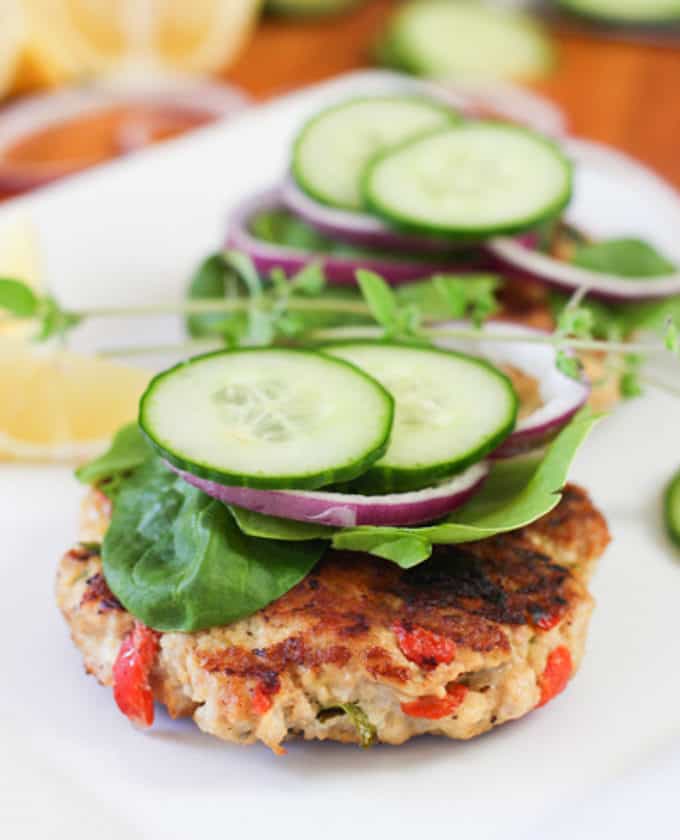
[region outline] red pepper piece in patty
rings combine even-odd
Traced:
[[[546,666],[538,681],[541,694],[537,707],[543,706],[564,690],[573,672],[573,663],[569,649],[565,646],[560,646],[552,651],[547,658]]]
[[[266,685],[259,681],[253,692],[252,703],[253,710],[257,715],[262,715],[269,711],[272,705],[272,701],[271,696],[273,692],[267,689]]]
[[[535,626],[542,631],[546,632],[552,629],[560,622],[563,617],[563,613],[559,610],[552,613],[545,613],[535,622]]]
[[[419,626],[407,627],[399,622],[395,622],[392,628],[397,638],[399,648],[406,658],[425,669],[432,670],[440,664],[450,664],[456,656],[456,644],[451,640]]]
[[[411,702],[401,703],[401,710],[409,716],[436,720],[451,716],[457,710],[464,700],[468,690],[466,686],[456,683],[452,683],[447,688],[447,696],[443,698],[432,696],[425,696]]]
[[[143,728],[151,727],[154,719],[154,702],[149,677],[159,649],[159,634],[138,621],[123,640],[113,667],[113,688],[115,701],[122,713],[126,715],[133,724]]]

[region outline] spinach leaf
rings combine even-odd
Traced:
[[[230,506],[231,513],[240,528],[246,535],[268,539],[299,541],[318,539],[330,539],[335,530],[331,527],[275,517],[234,506]]]
[[[626,278],[648,278],[673,273],[676,269],[674,265],[650,245],[642,240],[633,238],[622,238],[582,245],[576,248],[572,256],[572,263],[576,266],[598,272],[613,274]]]
[[[262,540],[245,535],[239,528],[228,508],[185,482],[164,466],[160,459],[154,456],[124,480],[115,502],[112,520],[103,543],[102,556],[105,577],[113,593],[132,614],[156,630],[189,632],[229,623],[256,612],[288,591],[309,573],[325,551],[328,544],[320,541],[295,542]]]
[[[374,553],[386,557],[404,568],[409,568],[425,559],[422,555],[426,549],[428,557],[433,544],[453,544],[482,539],[528,525],[550,511],[559,503],[561,490],[566,480],[570,464],[578,448],[598,418],[585,409],[554,440],[543,459],[525,459],[497,462],[481,491],[459,510],[455,511],[437,525],[411,528],[361,527],[339,531],[333,536],[332,544],[334,548]],[[421,552],[416,551],[412,542],[404,540],[409,537],[420,542]]]
[[[98,484],[107,481],[107,495],[111,498],[115,497],[119,483],[123,476],[143,464],[151,457],[152,451],[140,428],[135,422],[121,428],[115,435],[108,451],[94,460],[76,470],[76,477],[82,482],[88,484]]]

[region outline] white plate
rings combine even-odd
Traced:
[[[615,538],[594,581],[598,601],[584,667],[567,692],[544,709],[468,744],[423,738],[400,748],[380,747],[369,751],[333,744],[291,744],[287,758],[276,758],[263,747],[237,748],[201,734],[190,722],[172,723],[162,712],[151,734],[136,733],[117,711],[109,691],[84,674],[80,658],[53,603],[53,576],[59,554],[74,541],[81,488],[65,468],[3,466],[0,471],[0,637],[2,641],[2,689],[0,693],[0,826],[11,826],[10,838],[64,837],[91,840],[94,827],[101,837],[177,838],[222,836],[324,838],[384,836],[397,840],[430,830],[456,837],[474,834],[475,839],[526,837],[534,827],[540,837],[588,794],[628,773],[680,731],[680,638],[677,621],[680,592],[680,564],[663,537],[660,524],[660,492],[671,471],[680,465],[680,403],[651,392],[645,399],[626,404],[597,429],[577,459],[572,477],[585,484],[606,514]],[[302,117],[374,77],[362,74],[304,91],[136,157],[109,165],[3,208],[0,222],[18,207],[31,212],[44,239],[51,286],[65,302],[78,305],[162,300],[180,293],[195,262],[220,243],[226,211],[241,197],[272,182],[285,168],[288,141]],[[172,340],[181,330],[173,321],[87,325],[79,341],[84,344]],[[673,824],[676,783],[661,772],[647,826]],[[627,779],[625,793],[646,788]]]

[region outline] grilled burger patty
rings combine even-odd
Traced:
[[[310,576],[279,600],[250,617],[227,626],[189,634],[173,632],[161,634],[150,678],[154,695],[174,717],[192,715],[201,729],[228,741],[251,743],[259,739],[279,753],[283,741],[294,736],[366,743],[369,738],[397,745],[423,732],[467,739],[542,705],[562,690],[581,661],[593,601],[587,589],[588,576],[609,539],[606,523],[583,490],[570,484],[557,508],[536,523],[512,533],[461,546],[439,546],[430,560],[408,572],[375,557],[330,551]],[[85,503],[83,542],[63,556],[58,572],[57,599],[88,670],[106,685],[112,685],[114,660],[136,623],[107,588],[97,550],[89,542],[100,540],[108,524],[108,502],[102,494],[92,490]],[[363,726],[356,725],[358,708]]]

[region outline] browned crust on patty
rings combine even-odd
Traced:
[[[592,601],[586,587],[588,574],[609,540],[606,524],[583,490],[570,484],[557,508],[537,523],[512,533],[461,546],[438,547],[430,560],[410,571],[368,555],[330,552],[307,578],[282,598],[248,618],[228,626],[190,634],[164,633],[161,639],[161,650],[152,680],[156,696],[175,715],[193,714],[200,727],[225,739],[245,743],[259,739],[276,749],[290,735],[356,741],[356,732],[344,717],[323,722],[316,717],[321,709],[347,702],[359,703],[376,727],[379,739],[394,744],[426,731],[464,739],[527,712],[539,702],[539,679],[551,650],[566,645],[576,666],[580,663]],[[133,621],[105,585],[98,556],[75,557],[73,550],[62,559],[58,580],[58,600],[90,672],[109,685],[116,652]],[[431,632],[455,645],[455,657],[449,663],[417,663],[405,655],[394,632],[397,625]],[[425,696],[442,697],[455,682],[469,687],[464,702],[454,715],[444,721],[410,717],[402,712],[401,704]],[[87,513],[87,538],[104,530],[95,512],[101,502],[95,495]],[[270,698],[272,707],[263,714],[255,709],[254,696],[259,690]]]

